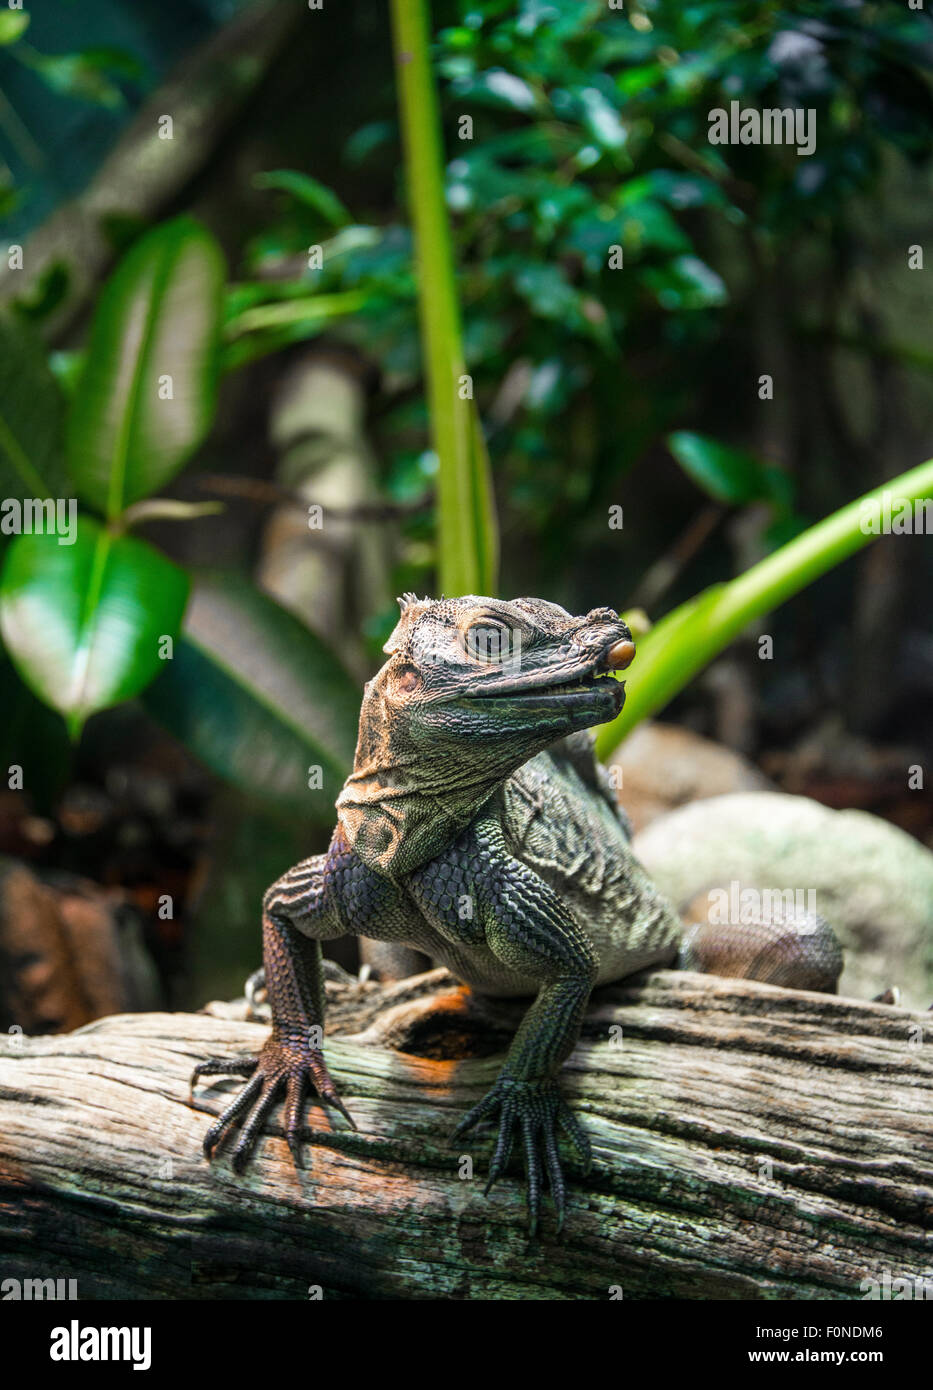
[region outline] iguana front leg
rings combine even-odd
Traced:
[[[243,1125],[231,1158],[234,1169],[242,1172],[276,1103],[285,1095],[284,1132],[297,1167],[301,1165],[301,1143],[304,1099],[309,1089],[353,1124],[328,1073],[321,1050],[324,1019],[324,998],[320,941],[345,934],[327,885],[332,869],[329,856],[316,856],[295,866],[267,891],[263,905],[263,962],[273,1024],[271,1034],[257,1056],[212,1059],[197,1065],[192,1076],[192,1087],[198,1076],[233,1073],[249,1078],[238,1096],[207,1131],[203,1147],[209,1159],[238,1123]]]
[[[454,1134],[459,1136],[483,1119],[498,1117],[498,1134],[489,1169],[486,1193],[506,1169],[517,1137],[522,1143],[528,1184],[527,1195],[531,1232],[535,1232],[540,1212],[543,1161],[561,1226],[565,1210],[565,1184],[556,1143],[559,1129],[564,1131],[584,1167],[590,1166],[590,1145],[584,1130],[560,1094],[555,1077],[577,1041],[587,1001],[599,968],[594,948],[558,896],[539,875],[509,853],[498,821],[492,814],[477,821],[445,853],[412,875],[407,886],[426,917],[455,949],[457,971],[470,980],[469,961],[480,949],[484,958],[478,972],[489,980],[489,966],[499,966],[504,993],[510,983],[538,985],[538,994],[516,1034],[496,1083],[486,1097],[463,1119]],[[476,904],[472,916],[463,916],[463,900]]]

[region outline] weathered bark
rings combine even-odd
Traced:
[[[489,1142],[448,1144],[454,1122],[493,1080],[499,1060],[475,1055],[501,1045],[521,1007],[480,1002],[436,971],[392,987],[331,983],[330,1065],[361,1132],[310,1111],[317,1141],[306,1170],[295,1173],[276,1116],[250,1169],[237,1178],[223,1158],[208,1168],[199,1148],[208,1119],[188,1105],[188,1075],[195,1062],[210,1054],[255,1050],[266,1029],[230,1016],[145,1014],[110,1017],[69,1035],[4,1042],[0,1068],[0,1275],[77,1277],[79,1297],[306,1297],[314,1285],[326,1296],[488,1298],[608,1298],[620,1286],[626,1297],[859,1299],[864,1278],[920,1276],[933,1265],[933,1062],[929,1017],[885,1006],[669,971],[597,992],[581,1042],[565,1069],[565,1090],[587,1122],[596,1153],[593,1173],[570,1180],[571,1207],[563,1237],[557,1238],[549,1211],[539,1241],[529,1245],[517,1174],[484,1198],[481,1185]],[[213,1113],[227,1101],[236,1082],[224,1080],[197,1093]],[[477,1159],[474,1181],[457,1175],[460,1155]]]

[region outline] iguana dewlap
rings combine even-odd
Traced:
[[[487,1190],[505,1170],[516,1138],[524,1151],[532,1229],[537,1223],[544,1172],[561,1220],[566,1199],[556,1140],[562,1130],[583,1165],[590,1163],[589,1141],[557,1088],[558,1071],[575,1044],[592,987],[650,966],[728,961],[734,974],[734,942],[723,952],[722,928],[695,931],[682,954],[682,924],[631,853],[627,824],[593,752],[590,727],[615,718],[624,702],[624,684],[613,675],[635,656],[630,631],[607,607],[575,618],[556,605],[528,597],[508,602],[474,596],[436,601],[401,599],[401,619],[385,647],[389,659],[365,689],[354,768],[337,801],[337,824],[327,853],[301,861],[267,891],[263,905],[263,958],[273,1029],[257,1058],[213,1059],[195,1068],[198,1075],[236,1073],[248,1078],[243,1090],[205,1135],[208,1157],[237,1122],[241,1125],[232,1163],[242,1169],[275,1105],[284,1097],[286,1138],[299,1164],[305,1094],[310,1090],[346,1115],[318,1045],[325,1015],[320,942],[351,934],[415,948],[442,963],[478,992],[533,997],[492,1090],[459,1124],[458,1135],[485,1118],[498,1123]],[[833,989],[842,963],[838,945],[825,922],[810,919],[803,932],[770,923],[740,930],[744,974],[800,987]]]

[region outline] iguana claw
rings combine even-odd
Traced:
[[[478,1123],[499,1113],[499,1127],[485,1189],[486,1195],[508,1166],[516,1135],[520,1133],[524,1150],[530,1235],[536,1234],[540,1211],[542,1184],[541,1149],[558,1218],[558,1232],[562,1228],[566,1205],[566,1188],[558,1152],[557,1136],[559,1128],[564,1130],[582,1167],[588,1172],[592,1159],[590,1143],[584,1129],[560,1094],[554,1081],[520,1081],[501,1076],[490,1091],[456,1127],[453,1138],[457,1138]]]
[[[322,1103],[336,1108],[355,1130],[356,1125],[340,1099],[320,1051],[311,1047],[304,1041],[273,1035],[265,1043],[258,1056],[208,1060],[195,1067],[191,1080],[192,1089],[198,1077],[205,1075],[234,1074],[248,1077],[246,1084],[235,1099],[218,1117],[205,1134],[203,1148],[208,1159],[212,1158],[234,1126],[242,1121],[240,1136],[232,1154],[232,1166],[237,1173],[243,1171],[261,1135],[265,1122],[284,1092],[285,1107],[284,1120],[285,1136],[296,1167],[302,1168],[301,1153],[303,1106],[306,1090],[314,1090]]]

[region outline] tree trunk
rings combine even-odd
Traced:
[[[230,1004],[199,1015],[149,1013],[108,1017],[69,1035],[4,1040],[0,1054],[0,1277],[75,1277],[80,1298],[326,1297],[537,1298],[807,1298],[860,1299],[873,1279],[929,1276],[933,1262],[933,1060],[929,1017],[889,1006],[665,971],[596,992],[580,1044],[564,1070],[564,1090],[589,1129],[596,1159],[589,1177],[570,1171],[568,1218],[560,1238],[548,1207],[539,1239],[529,1243],[520,1177],[511,1174],[485,1199],[482,1190],[489,1140],[448,1142],[455,1123],[490,1085],[522,1005],[478,1000],[439,969],[393,986],[329,980],[328,1060],[360,1133],[309,1109],[316,1140],[301,1174],[293,1169],[277,1113],[252,1165],[238,1178],[223,1155],[209,1167],[200,1153],[207,1117],[188,1106],[188,1076],[195,1063],[209,1055],[255,1051],[267,1033]],[[239,1083],[212,1078],[197,1091],[198,1102],[215,1114]]]

